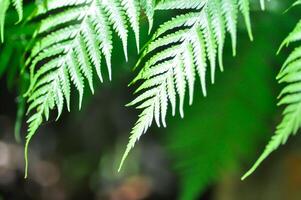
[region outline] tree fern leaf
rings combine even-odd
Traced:
[[[125,56],[127,60],[127,43],[129,27],[133,29],[136,37],[137,47],[139,50],[139,21],[141,9],[140,0],[68,0],[64,1],[56,0],[49,0],[42,4],[39,3],[32,19],[37,18],[41,21],[35,33],[35,41],[25,65],[30,69],[30,85],[25,95],[28,99],[29,107],[28,112],[33,113],[28,122],[29,126],[28,134],[26,144],[26,171],[28,162],[27,157],[28,144],[33,135],[44,120],[48,120],[50,111],[56,108],[58,113],[57,120],[60,116],[66,102],[68,110],[70,109],[71,84],[74,85],[79,94],[79,108],[81,107],[85,88],[85,81],[87,81],[92,92],[94,92],[93,83],[93,73],[95,70],[101,82],[103,80],[101,66],[101,62],[102,56],[105,60],[107,65],[109,78],[111,80],[112,75],[111,64],[111,56],[113,49],[113,33],[116,33],[121,40]],[[146,12],[150,13],[150,9]]]
[[[280,99],[278,105],[284,105],[286,106],[282,114],[283,118],[281,122],[277,127],[274,135],[264,150],[262,154],[251,168],[242,178],[243,180],[253,173],[266,158],[281,145],[285,144],[289,136],[296,134],[298,130],[301,126],[301,119],[300,115],[301,109],[301,81],[300,77],[301,61],[301,57],[300,46],[293,51],[283,65],[277,78],[279,83],[284,83],[288,84],[281,92],[279,96]],[[299,22],[295,28],[284,41],[281,46],[289,44],[300,40],[301,31]]]
[[[179,0],[167,0],[158,2],[156,10],[185,9],[191,10],[185,14],[181,14],[162,24],[154,34],[151,40],[144,49],[141,55],[146,60],[140,59],[137,65],[143,64],[143,67],[131,84],[135,83],[139,80],[143,82],[136,91],[138,95],[129,105],[142,110],[137,122],[132,130],[129,143],[122,159],[119,170],[120,170],[130,150],[151,125],[152,121],[156,122],[157,126],[167,126],[165,121],[169,103],[171,106],[173,115],[175,115],[177,100],[180,116],[184,118],[184,104],[187,89],[189,96],[189,103],[192,104],[196,77],[196,73],[199,76],[202,87],[203,94],[206,95],[206,69],[208,60],[211,71],[211,81],[214,82],[216,62],[217,58],[220,68],[223,69],[222,64],[223,50],[226,33],[229,32],[231,36],[232,42],[233,53],[235,54],[236,40],[236,32],[237,14],[239,10],[246,20],[246,24],[250,30],[249,9],[249,2],[245,0],[238,2],[234,0],[187,1]]]

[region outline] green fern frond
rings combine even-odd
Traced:
[[[86,79],[92,92],[94,92],[93,83],[93,73],[95,70],[101,82],[103,81],[101,66],[101,61],[104,57],[107,67],[110,80],[111,78],[111,56],[113,48],[112,36],[114,31],[118,35],[122,43],[126,60],[127,56],[128,25],[132,28],[136,37],[137,47],[139,50],[139,30],[140,6],[138,0],[67,0],[63,1],[59,0],[48,0],[46,4],[40,4],[36,11],[35,17],[41,18],[41,23],[35,33],[36,41],[26,62],[30,72],[30,78],[31,82],[28,90],[25,95],[29,104],[28,113],[33,112],[33,115],[28,119],[29,126],[25,149],[26,172],[25,177],[27,176],[28,161],[27,157],[28,145],[32,137],[43,122],[49,118],[50,111],[56,108],[58,113],[57,120],[63,111],[64,103],[70,111],[70,88],[73,83],[79,94],[79,108],[81,107]]]
[[[298,130],[301,126],[301,115],[300,117],[301,109],[301,70],[301,46],[299,46],[291,53],[285,62],[280,71],[277,77],[279,83],[285,83],[287,84],[281,92],[278,98],[280,99],[278,105],[284,105],[286,106],[283,112],[283,118],[280,124],[277,126],[275,134],[272,138],[259,158],[252,167],[242,178],[242,180],[246,178],[254,172],[258,167],[271,153],[282,145],[285,144],[289,136],[296,134]],[[281,48],[290,44],[301,40],[301,21],[299,21],[295,28],[282,43]]]
[[[203,94],[206,97],[206,72],[210,67],[211,75],[211,82],[214,83],[217,60],[221,70],[223,70],[223,51],[226,32],[230,33],[232,41],[233,54],[235,55],[236,44],[237,20],[239,11],[243,14],[251,38],[252,38],[250,21],[249,16],[249,2],[246,0],[204,0],[199,1],[189,0],[166,0],[158,3],[156,9],[190,9],[195,10],[188,13],[180,15],[167,22],[161,26],[154,35],[153,39],[145,49],[141,57],[148,55],[150,58],[144,64],[143,68],[132,83],[139,81],[143,81],[142,85],[135,92],[141,94],[133,101],[128,105],[132,106],[136,105],[142,111],[136,124],[132,130],[130,140],[122,159],[119,169],[120,170],[128,154],[138,140],[148,129],[154,120],[159,128],[161,126],[166,127],[166,117],[169,104],[171,105],[172,113],[175,116],[177,97],[179,100],[178,106],[181,117],[184,117],[184,103],[186,92],[187,91],[189,95],[189,105],[193,103],[194,88],[196,80],[196,74],[199,76]],[[159,50],[159,53],[153,54]]]
[[[11,3],[12,3],[16,10],[18,14],[18,22],[20,22],[22,20],[23,16],[23,0],[0,0],[0,42],[3,42],[4,40],[4,29],[6,13]]]

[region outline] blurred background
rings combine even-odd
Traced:
[[[94,96],[87,92],[82,110],[77,112],[75,100],[71,113],[65,112],[59,121],[55,122],[54,118],[42,126],[31,142],[29,154],[30,164],[28,179],[24,179],[23,143],[26,132],[26,120],[22,118],[25,104],[21,95],[26,87],[27,77],[19,77],[20,67],[19,58],[24,58],[24,53],[34,26],[27,24],[15,27],[16,15],[13,11],[8,12],[6,31],[6,43],[0,45],[0,200],[80,200],[84,199],[99,200],[220,200],[301,200],[301,137],[297,136],[290,139],[286,146],[273,153],[251,177],[244,181],[239,181],[241,177],[257,158],[272,135],[277,124],[281,119],[281,109],[276,107],[277,96],[280,90],[275,78],[290,49],[286,49],[276,56],[276,52],[281,42],[301,17],[297,7],[288,12],[283,13],[293,1],[275,0],[269,3],[265,12],[260,11],[256,1],[252,6],[253,33],[256,39],[251,43],[240,17],[237,56],[233,59],[229,37],[224,51],[225,71],[217,73],[216,84],[208,87],[208,97],[202,97],[201,92],[196,92],[193,106],[185,108],[185,119],[178,117],[168,119],[168,127],[160,130],[154,126],[142,138],[130,155],[121,172],[117,174],[117,167],[127,143],[130,131],[138,114],[135,110],[124,106],[133,98],[133,88],[126,87],[136,74],[132,69],[138,57],[135,49],[134,38],[130,38],[129,54],[131,53],[128,64],[123,61],[121,46],[117,46],[113,54],[113,81],[102,84],[95,82],[98,89]],[[158,12],[155,19],[157,25],[177,14],[170,12]],[[141,43],[145,43],[149,37],[146,32],[148,24],[143,20],[143,30]],[[26,3],[25,12],[30,13],[33,8]]]

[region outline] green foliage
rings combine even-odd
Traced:
[[[254,172],[259,165],[274,151],[281,145],[286,143],[287,139],[292,135],[296,134],[301,125],[301,119],[300,115],[301,109],[301,81],[300,77],[301,73],[300,71],[301,65],[301,46],[299,46],[291,53],[283,65],[277,77],[279,84],[285,83],[287,84],[281,92],[278,97],[279,101],[278,105],[285,105],[285,108],[283,112],[283,118],[279,125],[277,126],[275,134],[267,145],[264,151],[252,167],[242,178],[244,179]],[[292,43],[301,41],[301,19],[294,29],[287,37],[283,42],[280,48],[281,49],[285,46],[287,46]],[[294,5],[300,4],[300,1],[296,1]]]
[[[199,76],[203,94],[205,96],[207,95],[206,86],[206,72],[210,67],[211,77],[211,82],[214,83],[216,67],[216,60],[218,60],[219,67],[223,72],[223,49],[227,32],[231,36],[233,55],[236,55],[237,27],[238,12],[242,12],[251,40],[252,36],[249,14],[249,0],[212,0],[208,1],[204,0],[198,1],[168,0],[157,3],[156,10],[186,9],[195,10],[184,14],[179,15],[160,26],[154,35],[151,41],[144,50],[141,57],[150,57],[143,65],[142,69],[132,83],[139,81],[143,81],[142,85],[134,93],[140,93],[138,97],[128,105],[132,106],[136,104],[136,108],[142,111],[137,122],[132,130],[129,143],[122,159],[119,170],[131,149],[139,139],[148,129],[154,120],[159,128],[161,126],[166,127],[166,119],[169,103],[171,106],[173,116],[176,112],[177,97],[179,100],[178,106],[181,117],[184,117],[184,101],[187,89],[189,94],[189,104],[191,105],[193,101],[194,89],[197,75]]]
[[[84,91],[85,79],[89,84],[90,89],[94,94],[93,81],[93,72],[95,70],[101,82],[103,81],[101,69],[101,61],[103,56],[105,58],[110,80],[111,78],[111,58],[113,47],[113,43],[112,39],[113,31],[117,33],[122,42],[123,47],[126,60],[127,60],[127,53],[128,25],[129,23],[135,34],[137,46],[139,50],[139,24],[140,10],[139,1],[133,0],[114,0],[110,1],[92,0],[66,1],[50,0],[45,4],[39,4],[34,17],[40,19],[39,27],[35,33],[36,41],[32,48],[30,55],[26,63],[30,71],[30,78],[31,82],[28,90],[25,95],[29,104],[28,113],[34,112],[28,120],[29,126],[25,149],[26,170],[27,172],[27,153],[29,141],[43,121],[49,119],[50,110],[52,110],[56,107],[58,112],[57,119],[59,118],[63,110],[65,102],[69,111],[70,109],[70,103],[71,83],[75,86],[79,94],[79,108],[81,107]],[[149,19],[152,22],[151,8],[147,8]]]
[[[223,71],[223,57],[225,42],[228,34],[231,38],[232,54],[236,55],[238,20],[241,14],[249,36],[253,41],[250,18],[250,0],[244,0],[87,0],[52,0],[31,2],[26,5],[36,6],[35,12],[30,15],[23,9],[23,0],[0,0],[0,39],[3,43],[5,33],[7,42],[0,46],[0,77],[7,75],[9,88],[17,84],[19,93],[23,93],[28,74],[30,81],[29,86],[23,97],[18,97],[21,106],[18,112],[16,132],[20,129],[20,120],[23,115],[25,102],[24,97],[28,105],[27,112],[30,116],[28,120],[29,126],[25,145],[26,177],[28,164],[27,154],[29,142],[41,124],[49,119],[51,111],[57,109],[57,120],[66,106],[69,111],[71,98],[74,90],[79,93],[79,109],[81,107],[87,84],[93,94],[95,75],[103,83],[103,62],[107,67],[108,77],[112,80],[112,52],[116,45],[114,34],[121,42],[126,60],[128,60],[128,38],[132,32],[135,38],[138,52],[140,48],[140,23],[142,10],[149,23],[149,33],[154,25],[154,15],[156,11],[169,11],[180,14],[159,26],[148,43],[144,47],[136,67],[142,68],[131,84],[142,83],[135,92],[138,96],[128,105],[135,106],[141,112],[135,125],[132,130],[130,139],[120,165],[120,169],[128,154],[138,140],[149,128],[154,121],[159,126],[166,127],[169,108],[173,117],[178,109],[181,117],[184,117],[185,98],[189,97],[189,104],[192,105],[197,81],[204,96],[207,96],[207,71],[210,71],[211,84],[215,83],[215,73],[218,66]],[[243,178],[251,174],[268,155],[286,141],[289,136],[295,134],[301,125],[300,112],[301,108],[300,79],[301,47],[297,47],[290,55],[284,64],[278,76],[279,83],[288,83],[280,95],[279,105],[286,105],[283,115],[283,120],[277,128],[276,133],[262,155],[251,169]],[[15,16],[14,23],[21,21],[24,14],[32,24],[39,24],[33,33],[31,26],[9,26],[10,6]],[[301,20],[283,43],[281,47],[300,41],[301,25]],[[265,10],[265,0],[256,0]],[[209,99],[206,104],[210,105],[209,100],[214,105],[215,100]],[[299,5],[301,1],[297,0],[292,6]],[[247,79],[249,74],[242,73]]]
[[[16,10],[18,14],[19,18],[18,22],[20,22],[22,20],[23,16],[23,0],[0,0],[0,34],[0,42],[3,42],[4,40],[4,27],[5,23],[6,13],[10,5],[12,4]]]

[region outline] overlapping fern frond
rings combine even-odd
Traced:
[[[11,4],[13,5],[16,10],[18,14],[19,20],[18,19],[19,23],[22,19],[23,15],[23,0],[0,0],[0,42],[3,42],[4,40],[4,27],[5,23],[6,13]]]
[[[156,10],[184,9],[195,10],[185,14],[179,15],[164,24],[157,30],[152,39],[143,52],[142,57],[150,57],[144,64],[142,69],[132,83],[139,81],[143,81],[142,85],[135,92],[140,93],[136,99],[128,105],[137,106],[136,108],[142,110],[138,120],[132,130],[129,143],[122,159],[121,166],[128,154],[142,134],[146,132],[154,120],[158,126],[166,126],[166,117],[169,104],[171,105],[172,114],[175,115],[176,111],[177,97],[179,100],[178,106],[181,117],[185,116],[183,109],[186,90],[189,94],[189,104],[192,104],[195,84],[197,75],[199,76],[203,94],[206,96],[206,72],[210,67],[211,75],[211,82],[214,83],[217,60],[221,70],[223,70],[223,51],[226,33],[230,34],[232,41],[233,55],[236,55],[236,37],[238,12],[242,13],[251,39],[252,39],[251,26],[249,12],[249,0],[168,0],[157,3]]]
[[[275,134],[267,145],[264,151],[259,158],[252,167],[241,179],[244,179],[254,172],[261,163],[275,150],[281,145],[285,144],[289,136],[296,134],[298,130],[301,126],[301,65],[301,46],[299,46],[290,54],[285,62],[282,67],[277,77],[279,84],[283,83],[287,84],[281,92],[278,98],[280,99],[278,105],[285,105],[285,108],[283,112],[283,118],[280,124],[277,126]],[[294,29],[283,42],[280,49],[285,46],[287,46],[292,43],[301,41],[301,19]],[[301,3],[298,0],[294,5]]]
[[[27,173],[27,152],[29,141],[43,121],[48,120],[50,111],[56,108],[58,112],[57,118],[59,118],[63,110],[65,102],[69,111],[70,108],[70,88],[73,83],[79,94],[79,107],[81,107],[84,90],[85,81],[86,79],[93,94],[93,73],[95,70],[101,82],[103,80],[101,66],[102,57],[106,61],[107,69],[111,80],[111,56],[113,47],[112,38],[113,32],[117,33],[122,43],[124,50],[126,60],[127,58],[127,42],[129,27],[130,26],[135,34],[138,50],[139,48],[139,30],[140,4],[139,0],[49,0],[44,4],[39,5],[34,16],[41,20],[39,27],[35,34],[36,41],[32,48],[30,55],[26,63],[30,71],[30,77],[31,81],[28,92],[25,94],[28,98],[29,107],[27,113],[34,112],[28,120],[29,128],[25,148],[26,171]],[[151,8],[147,8],[149,21],[152,21],[152,15]]]

